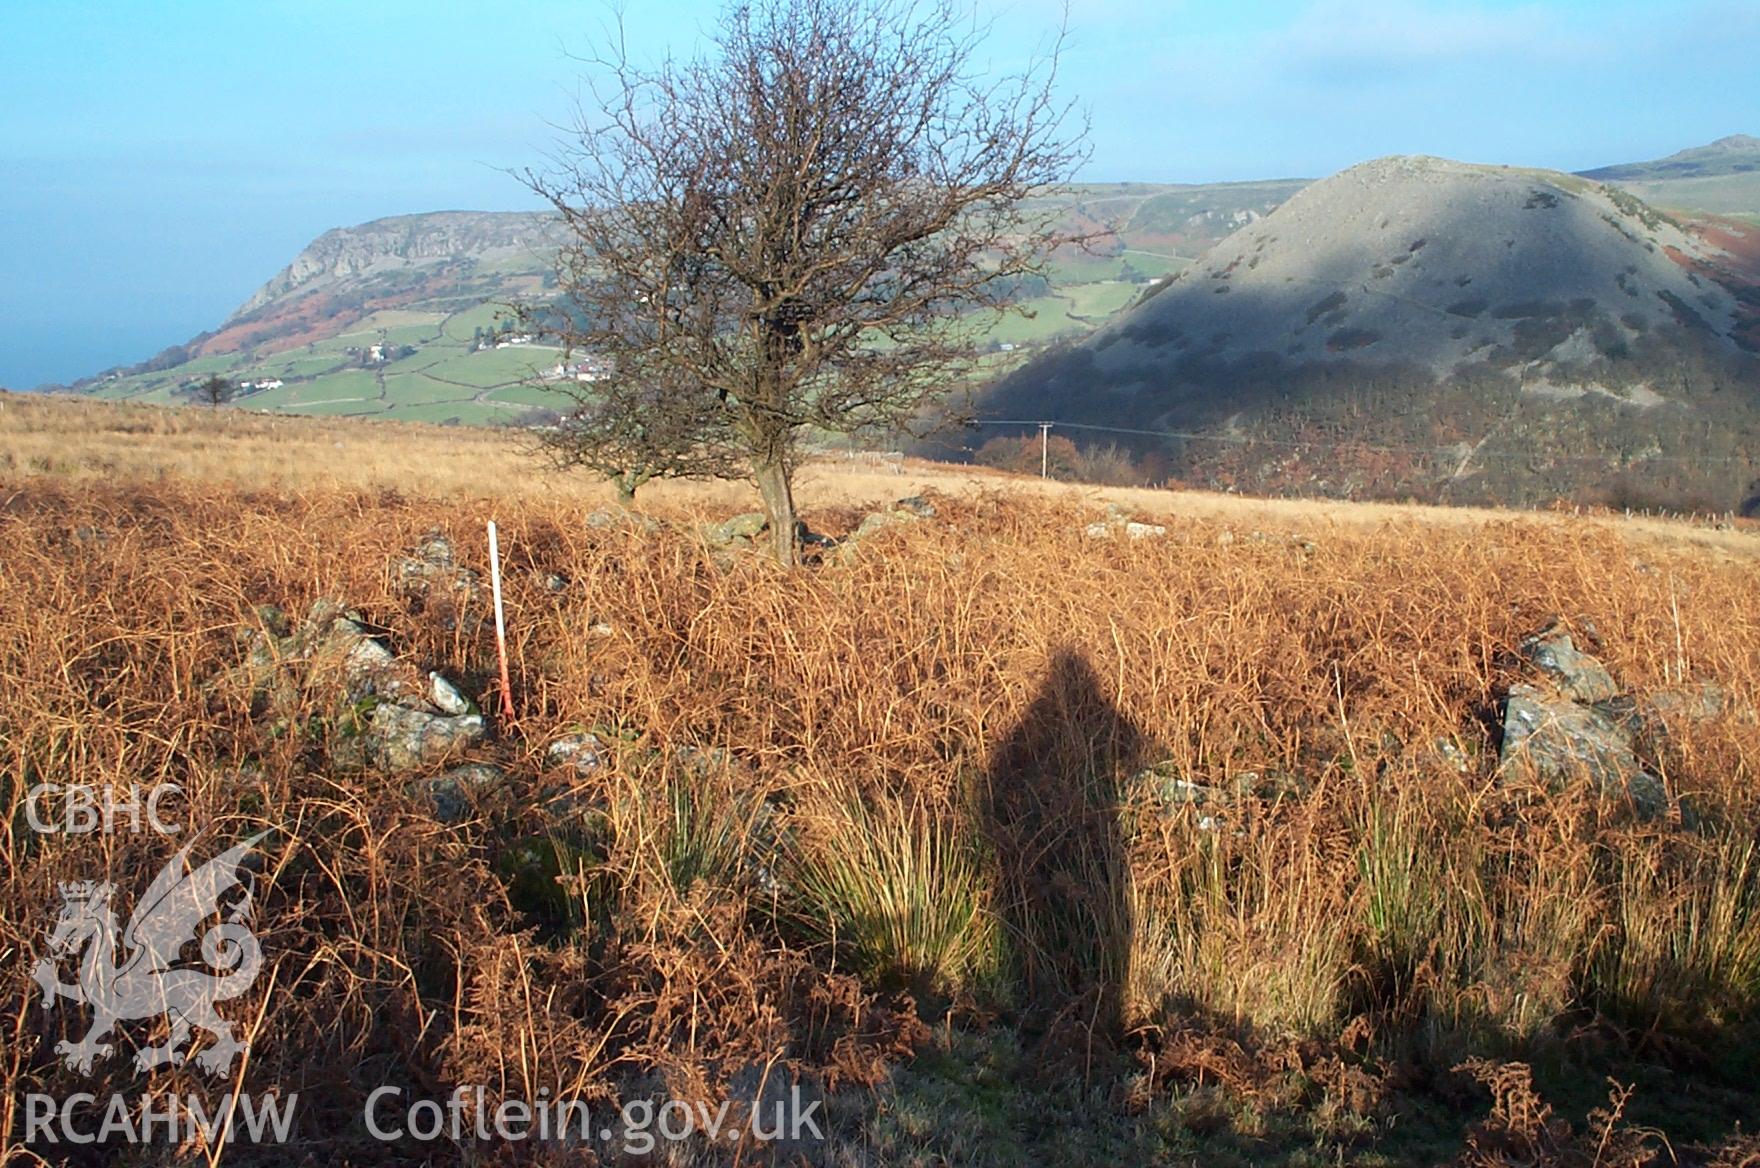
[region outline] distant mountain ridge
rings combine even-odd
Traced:
[[[468,423],[504,421],[556,400],[535,383],[560,357],[539,345],[518,352],[483,338],[506,324],[508,303],[541,300],[548,292],[560,229],[549,213],[448,211],[389,217],[319,235],[216,328],[137,365],[105,372],[74,388],[142,401],[182,402],[208,377],[219,376],[239,387],[239,403],[258,408],[423,418]],[[1086,183],[1043,195],[1065,227],[1102,234],[1097,253],[1059,255],[1049,284],[1024,288],[1030,315],[1009,317],[986,338],[1002,362],[1021,360],[1048,343],[1074,343],[1156,288],[1169,295],[1175,278],[1228,235],[1259,224],[1314,184],[1297,179],[1212,184]],[[1753,220],[1676,217],[1690,239],[1669,244],[1694,255],[1699,279],[1742,286],[1730,273],[1760,273],[1760,175],[1741,169],[1754,140],[1738,135],[1666,159],[1616,168],[1639,177],[1616,185],[1659,208],[1708,208]],[[1754,305],[1739,303],[1734,336],[1760,340]],[[1403,343],[1390,335],[1354,356],[1388,354]],[[1348,357],[1365,337],[1347,334],[1332,341]],[[1530,340],[1543,328],[1537,317],[1523,327]]]
[[[397,215],[323,233],[239,307],[226,322],[228,326],[254,318],[286,299],[314,293],[369,289],[406,299],[413,272],[493,271],[513,280],[545,276],[553,266],[555,251],[567,234],[556,214],[548,212],[450,212]],[[1243,224],[1270,212],[1308,179],[1196,185],[1119,183],[1070,186],[1042,197],[1085,229],[1116,233],[1124,243],[1183,247],[1195,255]]]
[[[140,364],[100,374],[75,386],[109,396],[151,401],[181,401],[193,383],[217,375],[249,387],[243,400],[260,407],[355,413],[418,412],[444,420],[494,422],[552,399],[515,389],[522,370],[506,358],[482,357],[481,334],[507,318],[510,303],[541,301],[552,284],[555,250],[566,232],[552,213],[452,211],[390,217],[324,232],[217,327]],[[1134,297],[1147,281],[1173,273],[1236,227],[1268,214],[1306,180],[1200,185],[1125,183],[1072,185],[1040,196],[1067,228],[1104,238],[1095,253],[1072,251],[1055,262],[1052,286],[1029,289],[1037,310],[1028,325],[1014,317],[991,344],[1015,351],[1061,333],[1085,331]],[[370,355],[407,349],[415,351],[388,362]],[[461,383],[479,391],[460,398]]]
[[[1658,160],[1603,167],[1581,173],[1594,181],[1613,182],[1654,206],[1690,213],[1741,217],[1751,223],[1760,224],[1760,138],[1736,133],[1706,145],[1687,149]]]
[[[1683,150],[1656,161],[1616,165],[1578,172],[1581,177],[1607,182],[1709,177],[1760,172],[1760,139],[1743,133],[1718,139],[1707,145]]]

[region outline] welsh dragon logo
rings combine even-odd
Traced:
[[[108,882],[78,881],[59,885],[62,908],[49,937],[49,955],[36,962],[32,976],[43,991],[45,1008],[54,1008],[59,997],[91,1007],[91,1026],[81,1042],[59,1041],[55,1048],[67,1069],[89,1075],[97,1058],[111,1055],[114,1046],[105,1040],[118,1022],[166,1017],[171,1029],[164,1045],[141,1048],[133,1058],[137,1070],[183,1064],[192,1026],[206,1032],[214,1041],[194,1058],[198,1067],[212,1075],[224,1075],[247,1045],[234,1036],[231,1025],[214,1010],[216,1004],[247,992],[261,968],[261,950],[249,926],[253,902],[239,870],[245,854],[267,833],[260,833],[187,873],[187,846],[160,870],[123,929],[120,946],[127,952],[119,961],[114,886]],[[201,960],[218,975],[181,960],[183,946],[196,942],[200,924],[216,914],[224,917],[199,936]],[[62,983],[58,962],[79,954],[77,980]],[[221,900],[236,887],[240,893],[225,907]]]

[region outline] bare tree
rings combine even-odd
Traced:
[[[602,475],[613,483],[624,506],[632,504],[637,490],[652,480],[666,478],[730,478],[739,476],[744,465],[727,430],[728,413],[713,396],[668,380],[613,375],[587,383],[566,383],[553,388],[573,401],[573,407],[550,424],[530,429],[533,449],[558,469],[583,468]]]
[[[976,54],[986,30],[962,20],[947,0],[755,0],[726,8],[710,52],[693,62],[637,66],[621,46],[591,62],[603,75],[550,174],[526,171],[525,182],[560,211],[569,233],[557,263],[568,345],[609,361],[621,390],[605,398],[606,409],[642,411],[642,442],[731,456],[760,489],[778,560],[793,564],[797,554],[793,476],[803,438],[815,432],[909,431],[923,424],[929,407],[970,383],[985,312],[1004,309],[1023,277],[1041,273],[1052,250],[1076,237],[1057,233],[1053,208],[1032,198],[1069,177],[1084,150],[1052,88],[1062,35],[1017,75],[989,80]],[[623,435],[623,422],[601,415],[580,436]]]
[[[233,386],[229,381],[217,375],[211,375],[196,388],[197,397],[214,408],[229,401],[233,394]]]

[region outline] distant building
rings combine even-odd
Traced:
[[[573,380],[578,382],[591,383],[607,379],[612,371],[611,364],[602,358],[588,357],[576,362],[562,362],[548,368],[540,374],[541,380],[552,381]]]

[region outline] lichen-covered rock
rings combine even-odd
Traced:
[[[895,510],[908,513],[923,519],[932,519],[937,517],[938,511],[934,504],[928,499],[921,495],[914,495],[897,500],[894,505]]]
[[[285,728],[302,725],[322,735],[331,763],[345,767],[377,767],[397,772],[421,769],[448,760],[484,737],[485,723],[478,706],[440,673],[421,671],[373,635],[358,613],[331,598],[318,598],[299,627],[290,631],[280,610],[257,611],[257,626],[240,630],[245,660],[213,683],[243,690],[255,708],[266,694],[269,724]],[[430,547],[427,552],[438,562],[444,553]]]
[[[1527,768],[1543,783],[1560,787],[1585,777],[1605,795],[1630,798],[1642,816],[1653,817],[1666,809],[1666,792],[1659,780],[1644,770],[1636,754],[1630,731],[1604,713],[1561,696],[1550,694],[1528,685],[1512,686],[1506,700],[1500,768]]]
[[[1135,521],[1113,522],[1114,521],[1091,523],[1086,529],[1087,538],[1108,539],[1119,533],[1131,540],[1161,538],[1167,534],[1167,528],[1163,525],[1147,524]]]
[[[879,531],[902,522],[907,522],[909,513],[887,512],[872,512],[866,516],[851,535],[847,538],[851,541],[859,541],[867,538]]]
[[[1647,738],[1653,742],[1665,742],[1687,726],[1713,721],[1726,715],[1732,708],[1728,692],[1716,683],[1703,682],[1698,684],[1652,690],[1635,696],[1624,696],[1600,704],[1598,708],[1625,727],[1633,735]]]
[[[750,512],[736,515],[708,529],[707,535],[711,542],[718,544],[727,544],[740,539],[753,540],[766,529],[767,523],[765,515],[761,512]]]
[[[482,715],[446,716],[404,707],[392,702],[384,702],[373,708],[362,735],[366,762],[394,772],[410,771],[446,762],[482,740],[486,730]]]
[[[1619,689],[1610,673],[1598,659],[1578,649],[1569,633],[1549,630],[1524,639],[1520,646],[1522,654],[1540,671],[1554,681],[1565,696],[1577,702],[1591,703],[1607,701],[1617,696]]]
[[[610,530],[627,528],[650,534],[659,532],[664,525],[653,517],[625,508],[600,508],[586,514],[583,519],[585,526],[595,530]]]
[[[1471,772],[1471,761],[1468,756],[1455,741],[1447,737],[1437,737],[1432,744],[1431,755],[1438,763],[1459,774],[1465,775]]]
[[[420,700],[423,691],[419,671],[403,662],[353,615],[339,615],[332,618],[324,635],[309,648],[303,658],[322,675],[325,670],[340,670],[346,701],[353,703],[370,696],[399,700]]]
[[[397,660],[394,654],[383,644],[369,635],[353,621],[338,619],[334,641],[348,645],[343,656],[344,666],[351,681],[370,682],[396,666]]]
[[[501,787],[506,782],[506,774],[499,768],[487,763],[469,763],[451,769],[422,783],[422,788],[433,804],[436,816],[442,823],[455,824],[468,819],[473,811],[477,799]]]
[[[567,735],[551,743],[546,750],[546,761],[551,766],[568,766],[581,774],[589,774],[601,768],[605,758],[605,747],[597,736],[587,731]]]
[[[890,509],[869,513],[852,533],[847,536],[843,543],[842,549],[851,549],[857,544],[882,530],[903,524],[918,522],[921,517],[913,510]]]
[[[255,606],[254,612],[264,632],[270,637],[279,639],[288,637],[292,632],[289,618],[281,607],[271,604]]]

